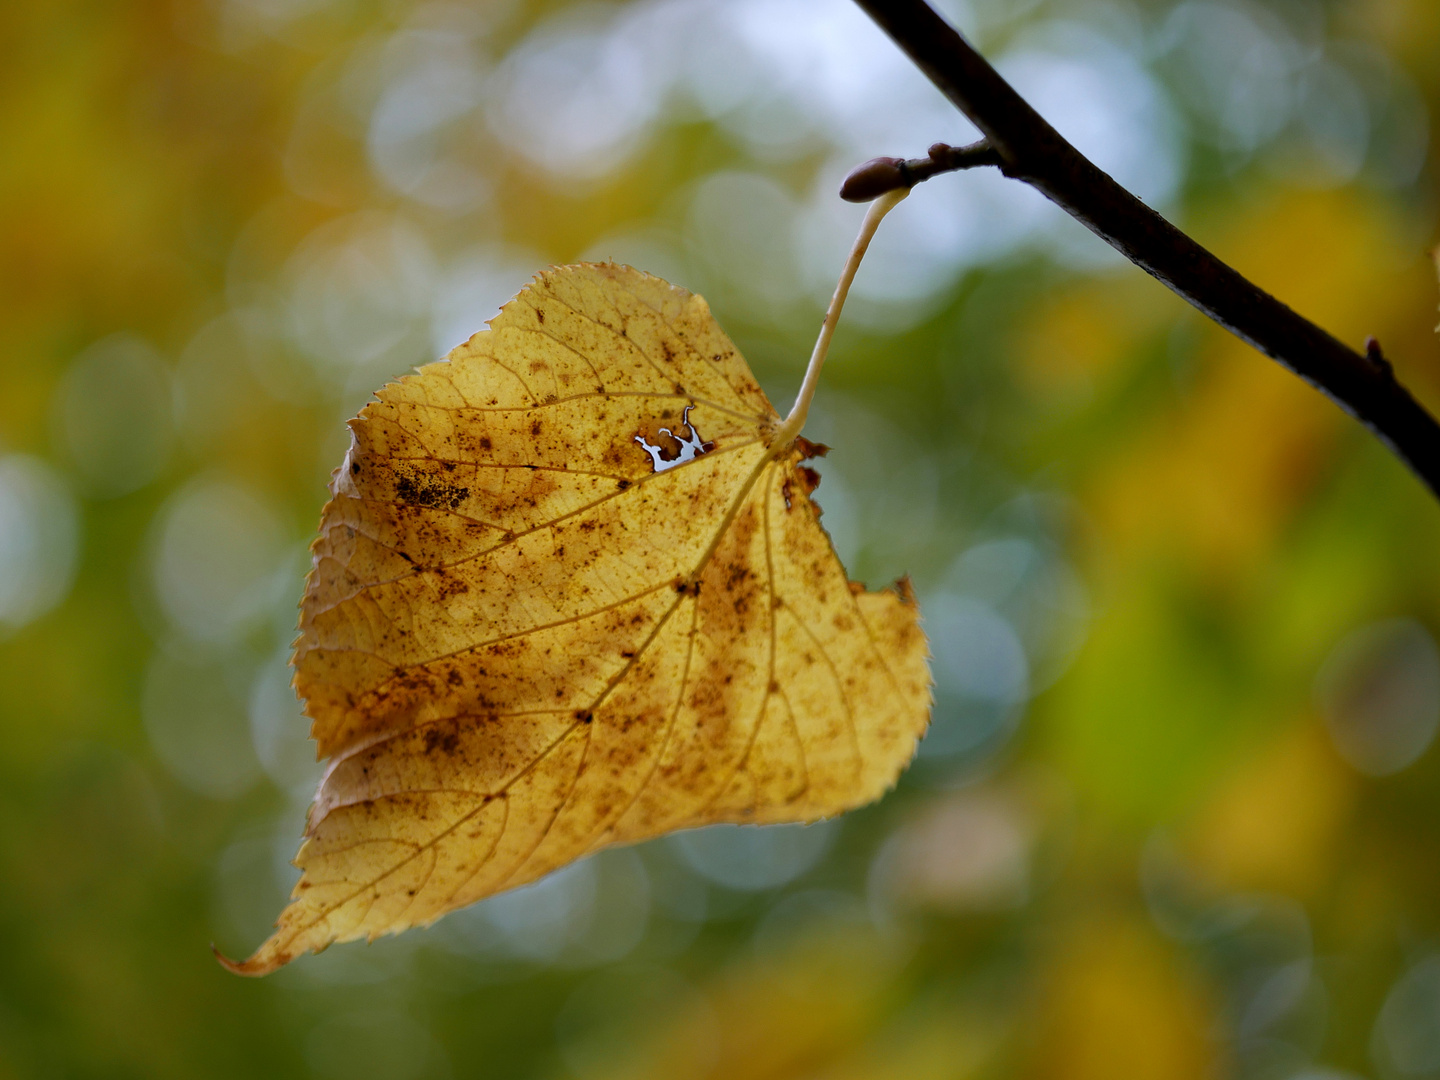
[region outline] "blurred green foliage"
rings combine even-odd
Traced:
[[[898,790],[877,806],[810,830],[710,830],[611,853],[398,939],[340,947],[255,983],[222,972],[206,945],[242,954],[262,938],[295,875],[287,865],[317,773],[283,667],[312,531],[349,417],[382,381],[447,350],[547,263],[614,256],[704,293],[781,409],[788,404],[858,211],[832,195],[851,164],[966,136],[968,127],[844,0],[648,0],[627,5],[336,0],[15,1],[0,7],[0,269],[0,1077],[598,1077],[1098,1077],[1440,1077],[1440,655],[1440,513],[1373,438],[1300,382],[1222,334],[1030,193],[993,175],[952,175],[924,185],[889,221],[855,288],[808,434],[833,446],[818,498],[851,574],[873,582],[913,574],[936,651],[936,726]],[[1440,409],[1433,266],[1437,176],[1429,118],[1440,112],[1440,8],[1430,0],[955,0],[944,9],[1080,147],[1256,281],[1351,343],[1374,333],[1418,397]]]

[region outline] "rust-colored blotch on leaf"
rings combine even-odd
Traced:
[[[320,755],[329,759],[296,861],[303,873],[272,937],[246,962],[223,961],[236,973],[263,974],[329,943],[396,932],[539,877],[596,849],[710,823],[810,822],[874,800],[893,784],[927,726],[931,701],[927,646],[907,583],[873,594],[849,582],[809,497],[818,476],[800,463],[813,444],[772,445],[779,418],[702,298],[624,266],[584,264],[544,272],[481,331],[442,360],[386,386],[350,425],[353,439],[322,515],[293,664]]]

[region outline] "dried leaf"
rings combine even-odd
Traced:
[[[258,975],[329,943],[395,932],[534,879],[591,851],[709,822],[811,822],[875,799],[894,783],[929,720],[928,652],[908,583],[874,594],[847,580],[809,497],[819,477],[800,462],[821,449],[800,439],[772,446],[778,416],[701,298],[624,266],[585,264],[542,273],[483,331],[439,361],[389,385],[351,422],[352,442],[324,510],[293,663],[321,756],[330,758],[296,862],[304,871],[271,939],[234,971]]]

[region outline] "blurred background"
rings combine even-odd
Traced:
[[[1214,328],[1026,188],[984,171],[932,180],[891,215],[859,276],[807,434],[836,448],[822,464],[824,521],[852,575],[877,586],[908,572],[916,581],[935,656],[935,725],[897,791],[875,806],[814,828],[706,829],[604,854],[394,940],[339,946],[257,982],[226,975],[208,947],[244,956],[264,937],[297,874],[289,864],[318,771],[285,666],[312,532],[352,416],[378,385],[462,341],[546,264],[614,257],[705,294],[780,409],[790,404],[824,304],[862,212],[834,195],[850,166],[975,134],[847,0],[641,0],[627,4],[341,0],[12,0],[0,8],[0,1077],[313,1077],[334,1080],[1073,1077],[1406,1080],[1440,1075],[1440,508],[1374,439],[1302,383]],[[947,0],[942,9],[1080,149],[1263,286],[1353,345],[1374,333],[1418,397],[1440,409],[1435,270],[1440,5],[1427,0]]]

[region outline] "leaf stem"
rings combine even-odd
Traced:
[[[892,209],[910,193],[908,187],[888,190],[870,204],[858,234],[845,263],[825,316],[796,400],[789,414],[776,430],[771,442],[771,456],[776,456],[793,443],[803,427],[818,384],[818,379],[846,298],[860,264],[882,219]]]

